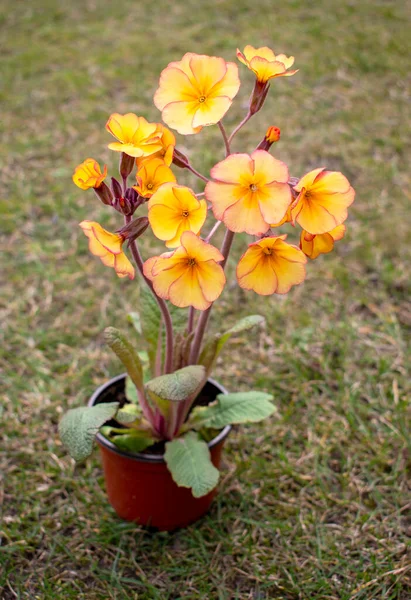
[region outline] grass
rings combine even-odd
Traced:
[[[407,344],[411,322],[410,293],[409,182],[406,157],[409,130],[406,55],[410,46],[405,3],[385,1],[287,0],[281,3],[224,0],[142,3],[119,0],[19,3],[3,0],[0,35],[2,51],[1,195],[3,267],[1,360],[4,396],[2,407],[0,589],[6,599],[160,599],[405,600],[411,597],[409,393],[407,378]],[[252,149],[270,123],[282,128],[282,140],[273,150],[298,176],[320,165],[345,172],[358,192],[348,223],[349,233],[332,254],[309,264],[307,281],[284,298],[261,299],[229,285],[214,315],[213,328],[250,313],[263,312],[268,324],[260,335],[234,341],[219,362],[214,376],[231,390],[254,388],[274,392],[281,416],[261,425],[237,429],[228,442],[220,494],[209,515],[195,525],[173,534],[153,534],[117,518],[107,503],[97,455],[75,468],[57,438],[57,423],[64,409],[84,404],[95,387],[122,369],[103,344],[101,332],[110,323],[126,329],[125,313],[136,307],[136,285],[122,281],[88,254],[86,240],[77,225],[85,217],[115,228],[118,218],[70,183],[73,167],[90,155],[114,168],[116,159],[108,150],[104,125],[109,113],[133,111],[155,121],[160,116],[151,103],[160,70],[188,50],[233,58],[235,49],[248,43],[266,45],[295,55],[299,75],[274,82],[266,107],[239,135],[235,150]],[[205,171],[223,156],[218,128],[209,128],[193,138],[179,138],[179,148],[190,151],[195,165]],[[242,115],[253,79],[242,67],[243,90],[225,121],[230,130]],[[245,238],[237,236],[233,257],[244,247]],[[194,182],[179,171],[180,181]]]

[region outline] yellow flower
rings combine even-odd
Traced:
[[[166,165],[170,166],[173,160],[173,156],[176,143],[176,140],[174,135],[168,128],[164,127],[161,123],[157,123],[157,134],[159,137],[162,146],[161,150],[160,150],[149,156],[144,156],[136,159],[136,163],[138,168],[145,162],[154,158],[159,158],[163,159]]]
[[[214,124],[221,120],[230,107],[233,99],[239,90],[240,84],[237,66],[233,63],[227,62],[222,58],[190,53],[186,53],[180,61],[172,62],[162,71],[158,88],[154,97],[154,102],[157,108],[162,111],[162,117],[165,123],[180,133],[185,135],[197,133],[205,126]]]
[[[212,168],[211,175],[214,180],[207,183],[205,190],[207,200],[211,202],[214,214],[217,219],[223,221],[230,230],[236,232],[246,232],[252,235],[264,234],[269,228],[271,223],[282,220],[292,200],[291,190],[288,184],[288,169],[286,165],[263,150],[255,150],[250,156],[246,154],[232,154]]]
[[[180,238],[185,231],[192,231],[195,235],[199,233],[205,221],[207,213],[207,205],[204,199],[199,200],[189,188],[172,183],[166,183],[159,188],[149,201],[148,206],[148,216],[150,224],[156,237],[166,242],[167,248],[174,248],[180,245]]]
[[[333,250],[334,242],[343,238],[345,234],[346,229],[345,225],[340,225],[329,232],[317,235],[311,234],[303,230],[300,237],[300,247],[304,254],[311,259],[315,259],[321,254],[329,253]]]
[[[241,258],[237,267],[237,277],[240,287],[248,290],[252,290],[261,295],[284,294],[288,292],[292,286],[300,284],[305,278],[305,264],[307,260],[302,251],[298,248],[285,242],[286,234],[276,237],[266,237],[250,245]]]
[[[346,220],[347,216],[347,208],[354,202],[355,192],[346,177],[339,172],[331,172],[320,168],[312,171],[303,176],[294,188],[299,194],[296,201],[291,210],[292,219],[298,223],[305,231],[314,235],[329,232]]]
[[[105,165],[102,173],[98,162],[91,158],[87,158],[84,162],[76,167],[72,178],[74,183],[80,188],[84,190],[101,187],[100,186],[107,175],[107,166]]]
[[[115,113],[111,115],[106,124],[106,130],[110,132],[119,141],[107,145],[110,149],[121,152],[133,157],[137,157],[148,156],[162,150],[161,134],[156,123],[150,123],[143,117],[139,117],[132,113],[122,115]]]
[[[283,54],[275,55],[273,51],[267,47],[255,48],[251,45],[247,45],[242,52],[237,49],[237,58],[251,70],[255,73],[257,80],[261,83],[265,83],[273,78],[283,76],[293,76],[298,70],[287,71],[294,64],[294,57],[288,57]]]
[[[181,237],[181,246],[173,252],[165,253],[158,257],[153,257],[144,262],[144,273],[147,278],[152,281],[155,292],[162,298],[169,300],[178,307],[192,306],[199,310],[206,310],[220,295],[224,287],[226,280],[222,267],[218,264],[224,258],[218,249],[200,239],[192,231],[185,231]]]
[[[137,185],[133,187],[143,198],[150,198],[164,183],[171,182],[175,182],[176,179],[172,171],[165,163],[162,159],[149,157],[139,168],[136,175],[137,181]]]
[[[98,223],[86,220],[79,224],[85,234],[89,239],[89,249],[92,254],[100,258],[104,265],[114,268],[118,276],[121,278],[128,276],[130,279],[134,279],[135,273],[134,268],[127,257],[122,250],[122,246],[124,239],[121,235],[111,233],[102,228]]]

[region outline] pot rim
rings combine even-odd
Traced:
[[[131,460],[136,460],[140,462],[161,463],[165,464],[164,455],[144,453],[140,452],[127,452],[120,449],[118,447],[99,432],[98,432],[95,438],[97,442],[108,450]],[[122,373],[106,382],[97,388],[90,398],[87,405],[90,407],[95,405],[98,398],[106,389],[115,383],[124,379],[127,377],[127,373]],[[217,436],[208,442],[208,448],[211,449],[227,437],[232,428],[232,425],[227,425],[221,430]],[[213,385],[224,394],[228,394],[228,392],[224,386],[212,378],[208,378],[207,382]]]

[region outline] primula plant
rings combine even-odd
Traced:
[[[73,181],[81,190],[93,189],[102,203],[118,212],[124,219],[116,232],[109,232],[96,222],[84,221],[79,224],[88,239],[90,251],[121,278],[134,279],[136,268],[141,281],[139,311],[129,316],[139,335],[139,353],[125,335],[110,326],[105,332],[106,342],[123,363],[128,373],[125,404],[114,402],[69,410],[60,424],[61,437],[73,457],[79,461],[91,453],[94,436],[99,431],[123,451],[140,452],[156,444],[165,444],[165,459],[176,484],[192,488],[194,497],[204,495],[216,486],[219,474],[211,462],[207,443],[217,431],[228,424],[260,421],[274,412],[273,396],[259,392],[220,394],[209,406],[198,406],[195,402],[208,377],[223,346],[232,335],[262,324],[263,318],[257,315],[247,317],[223,333],[205,336],[213,304],[221,295],[226,284],[225,268],[235,233],[245,233],[252,237],[237,263],[236,277],[239,287],[261,295],[284,294],[304,281],[307,261],[332,250],[335,242],[344,236],[348,208],[354,200],[354,191],[344,174],[317,168],[300,177],[290,176],[288,166],[270,153],[271,146],[280,139],[280,129],[269,125],[264,137],[250,154],[232,152],[232,142],[239,130],[262,108],[274,78],[294,75],[294,58],[275,54],[268,48],[246,47],[243,52],[237,51],[237,57],[256,77],[245,116],[229,135],[222,122],[240,88],[238,65],[223,58],[186,53],[180,61],[172,62],[162,71],[154,102],[167,126],[133,114],[111,114],[105,128],[116,139],[107,147],[120,154],[119,178],[107,185],[107,167],[101,168],[96,160],[88,158],[74,170]],[[172,129],[183,135],[199,135],[203,127],[218,125],[226,157],[212,167],[209,176],[200,173],[177,147]],[[143,235],[155,237],[165,244],[165,252],[142,258],[137,240]],[[198,188],[194,190],[178,183],[178,169],[186,169],[198,177]],[[278,227],[289,227],[292,233],[298,225],[301,229],[298,240],[291,244]],[[219,226],[225,230],[221,248],[213,246],[213,238]]]

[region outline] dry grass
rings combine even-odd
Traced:
[[[48,0],[22,4],[4,0],[0,41],[2,48],[1,200],[3,265],[1,362],[4,392],[1,467],[0,585],[3,599],[160,599],[406,600],[411,597],[409,393],[407,343],[411,321],[410,294],[409,184],[406,155],[409,128],[405,57],[408,44],[405,4],[382,1],[304,3],[298,0],[280,3],[213,0],[205,4],[159,0],[153,5],[116,1],[54,3]],[[189,50],[233,57],[236,46],[261,43],[297,55],[298,76],[275,84],[265,110],[239,136],[237,149],[253,147],[269,123],[281,127],[283,137],[275,152],[297,176],[319,165],[344,171],[358,191],[349,222],[349,234],[333,254],[310,264],[307,282],[284,298],[260,299],[230,286],[215,313],[214,327],[261,310],[268,320],[265,330],[251,342],[236,340],[222,357],[215,374],[230,390],[254,386],[275,393],[281,417],[263,425],[236,430],[229,442],[220,496],[209,515],[198,524],[174,534],[152,534],[117,519],[107,503],[97,456],[75,469],[60,444],[55,429],[63,409],[83,404],[96,386],[121,368],[102,343],[101,331],[111,323],[126,329],[125,312],[135,308],[137,295],[134,284],[122,283],[87,253],[86,243],[76,223],[90,217],[114,227],[117,221],[87,194],[81,194],[70,182],[72,167],[90,154],[114,167],[115,158],[106,148],[105,120],[111,111],[134,111],[156,120],[159,115],[150,102],[161,67]],[[219,133],[212,127],[195,139],[179,139],[181,147],[192,150],[194,163],[205,171],[221,155]],[[245,86],[236,107],[226,119],[229,128],[236,122],[247,99],[251,78],[242,71]],[[235,245],[239,252],[245,241],[239,235]]]

